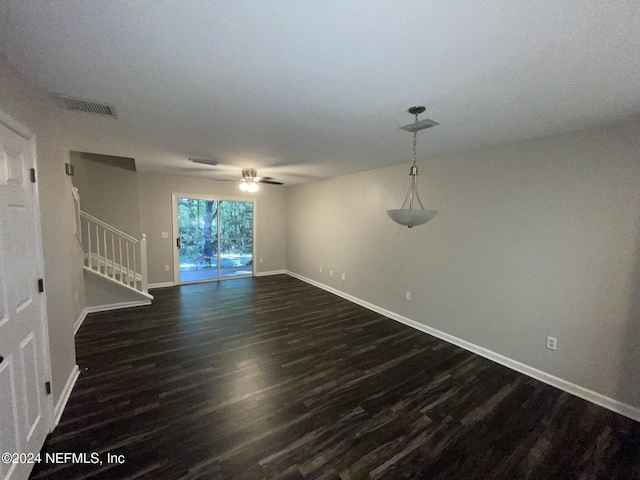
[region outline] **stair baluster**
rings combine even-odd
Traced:
[[[82,232],[87,234],[82,236],[85,253],[85,267],[98,274],[111,280],[148,295],[147,252],[146,234],[139,240],[90,215],[81,210],[80,215]]]

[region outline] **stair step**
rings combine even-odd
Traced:
[[[115,276],[104,274],[104,268],[92,268],[85,265],[84,269],[109,281],[121,286],[132,290],[150,299],[154,297],[147,292],[143,290],[142,280],[134,280],[132,275],[128,277],[132,279],[128,281],[120,281],[120,274],[116,274]],[[125,274],[123,277],[127,277]]]

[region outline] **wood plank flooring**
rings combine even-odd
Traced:
[[[640,479],[640,424],[572,396],[292,278],[282,275],[154,290],[153,306],[88,315],[76,338],[80,376],[57,429],[48,438],[42,452],[100,453],[103,464],[38,464],[34,470],[33,479],[331,479]],[[106,453],[124,455],[124,464],[106,463]]]

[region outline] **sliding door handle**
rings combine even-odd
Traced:
[[[178,237],[176,243],[177,247],[180,248],[181,248],[181,239],[182,238]]]

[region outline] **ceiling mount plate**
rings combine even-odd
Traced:
[[[408,112],[412,114],[413,115],[420,114],[424,112],[426,110],[424,106],[415,106],[410,108],[409,108]]]
[[[431,119],[425,119],[415,123],[413,123],[399,128],[409,132],[414,132],[439,125],[439,123]]]

